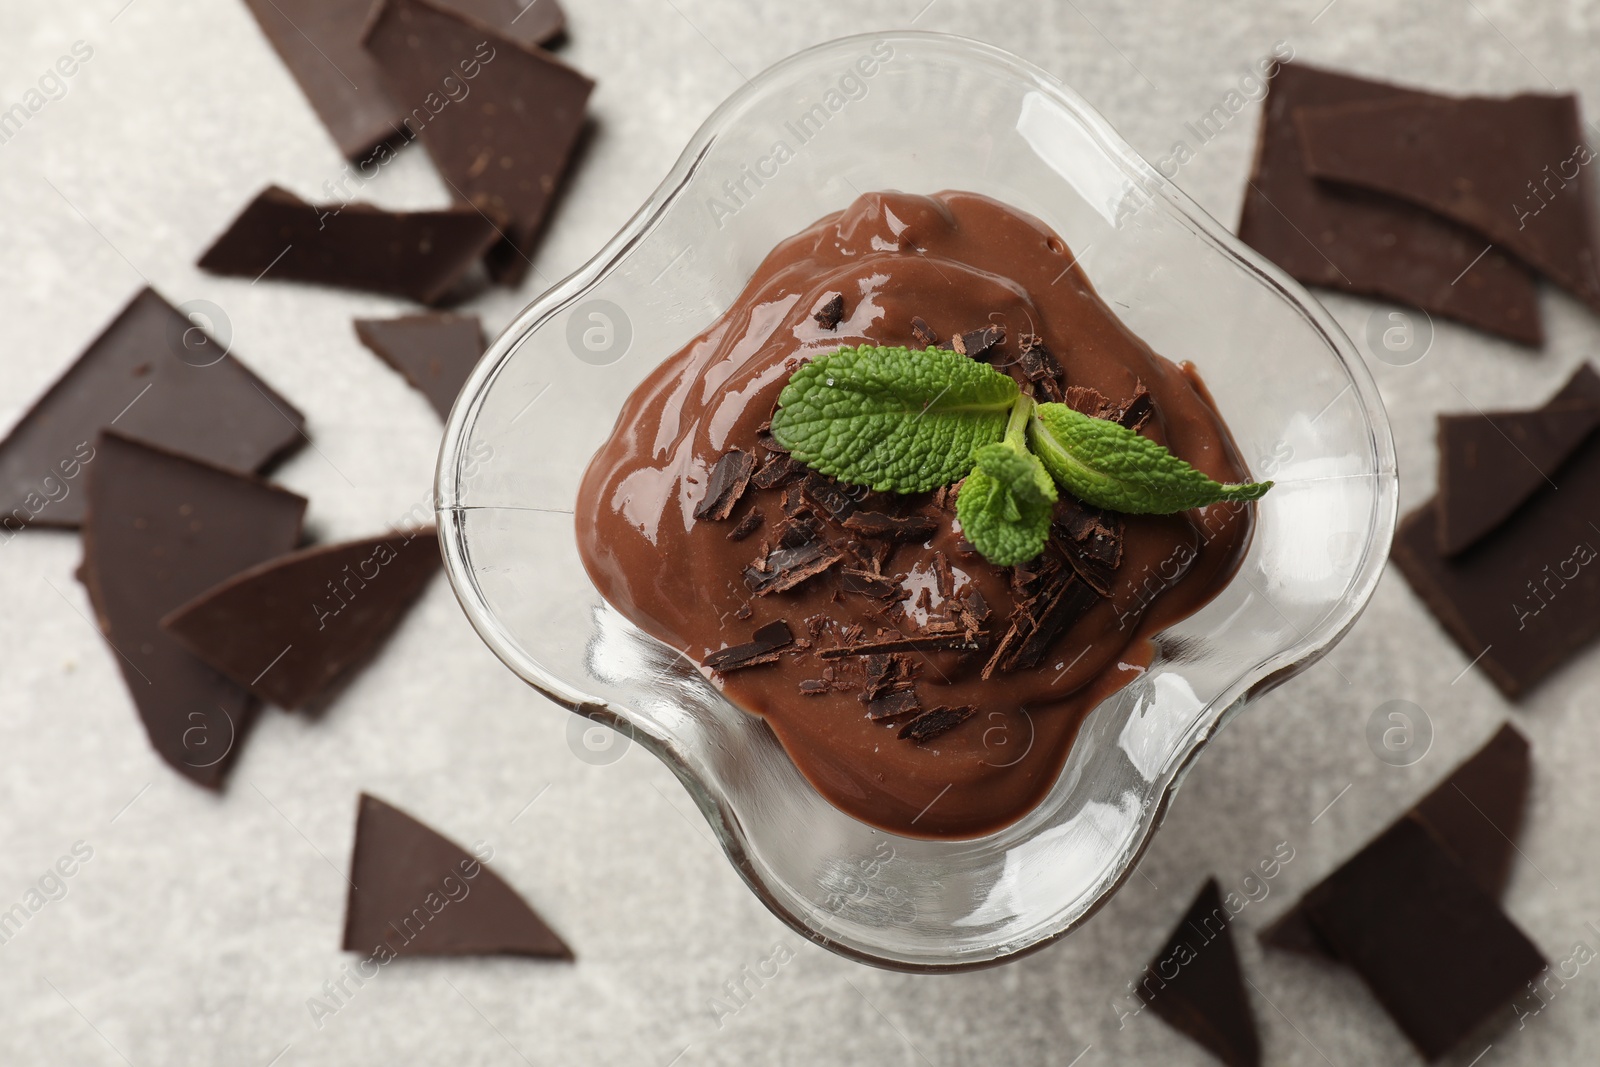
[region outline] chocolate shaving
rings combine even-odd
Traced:
[[[728,519],[746,490],[755,466],[755,456],[735,449],[722,455],[716,463],[708,480],[706,494],[693,511],[694,519],[720,521]]]
[[[935,576],[936,586],[942,602],[947,602],[953,599],[954,591],[954,576],[948,560],[942,551],[935,551],[932,568]]]
[[[806,470],[804,465],[784,452],[774,452],[751,477],[751,484],[759,489],[768,490],[781,486],[803,475]]]
[[[1061,386],[1062,368],[1039,334],[1027,333],[1019,336],[1020,351],[1018,365],[1025,378],[1036,385],[1049,401],[1061,402],[1064,394]]]
[[[1091,386],[1072,385],[1065,388],[1063,402],[1074,411],[1097,418],[1110,419],[1118,407],[1104,394]]]
[[[779,658],[779,650],[793,644],[793,635],[787,623],[782,620],[778,620],[756,629],[750,642],[725,648],[709,654],[704,661],[704,665],[722,673],[766,663],[776,662]]]
[[[787,518],[781,521],[775,530],[778,546],[782,548],[797,548],[820,541],[823,527],[819,521],[809,516],[796,518]]]
[[[1116,414],[1112,416],[1113,420],[1128,429],[1137,432],[1148,418],[1153,409],[1153,402],[1150,394],[1140,383],[1136,383],[1136,394],[1117,409]]]
[[[821,507],[830,516],[841,523],[857,510],[857,502],[843,490],[835,480],[813,471],[801,483],[801,490],[809,501]]]
[[[986,355],[994,348],[1004,343],[1007,334],[1004,326],[990,325],[955,335],[952,339],[952,345],[957,352],[975,359],[979,359]]]
[[[955,728],[975,715],[978,709],[973,705],[953,706],[939,706],[924,712],[905,724],[899,731],[897,736],[920,744],[937,737]]]
[[[758,428],[756,435],[757,444],[770,452],[786,455],[789,450],[781,445],[772,434],[769,423]]]
[[[835,294],[812,316],[823,329],[834,331],[844,317],[844,300],[841,294]]]
[[[1123,549],[1123,522],[1120,516],[1081,503],[1065,495],[1056,507],[1052,523],[1052,532],[1055,541],[1079,577],[1103,597],[1109,597],[1115,570],[1120,566]]]
[[[745,514],[727,535],[728,540],[737,542],[743,540],[761,526],[764,520],[763,514],[760,508],[753,508]]]
[[[747,587],[758,596],[790,590],[805,581],[828,570],[843,558],[843,552],[830,546],[815,543],[797,548],[781,548],[771,552],[764,568],[747,567],[744,574]]]
[[[938,523],[933,517],[925,515],[898,516],[874,511],[855,511],[841,521],[844,527],[865,537],[901,542],[923,543],[934,536],[938,529]]]
[[[1065,630],[1085,614],[1100,599],[1097,590],[1078,578],[1074,569],[1063,569],[1048,579],[1038,594],[1019,603],[1011,616],[1009,628],[980,674],[987,681],[996,671],[1007,672],[1035,667]]]
[[[939,338],[926,321],[919,317],[914,317],[911,321],[911,333],[916,342],[926,348],[935,347]]]
[[[855,568],[841,568],[840,586],[847,592],[859,593],[877,599],[891,600],[899,599],[902,593],[901,587],[893,581],[878,574]]]
[[[820,658],[829,659],[888,652],[975,651],[979,648],[976,642],[967,639],[962,632],[907,635],[897,633],[865,640],[852,640],[847,644],[831,648],[819,649],[815,654]]]
[[[920,701],[916,693],[912,691],[897,691],[867,703],[867,717],[873,722],[889,722],[922,712]]]

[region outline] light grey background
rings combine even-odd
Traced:
[[[1553,960],[1600,941],[1600,860],[1589,846],[1600,809],[1594,700],[1600,656],[1586,656],[1514,710],[1466,662],[1396,575],[1386,575],[1357,630],[1319,667],[1248,709],[1202,757],[1138,873],[1088,926],[1059,945],[999,970],[933,979],[873,971],[800,943],[745,891],[671,774],[637,748],[606,766],[583,761],[568,747],[568,714],[522,687],[477,641],[440,578],[378,660],[320,721],[266,711],[219,797],[201,793],[154,758],[73,574],[80,548],[74,534],[30,531],[0,545],[0,911],[21,898],[78,839],[95,855],[0,953],[0,1062],[67,1064],[609,1064],[1201,1064],[1206,1055],[1148,1013],[1120,1024],[1115,1004],[1209,873],[1232,889],[1282,841],[1296,857],[1235,925],[1268,1063],[1414,1064],[1397,1030],[1351,975],[1258,949],[1252,933],[1383,825],[1509,716],[1534,740],[1535,790],[1507,907]],[[0,154],[0,422],[8,425],[147,280],[174,302],[206,298],[227,311],[237,353],[307,414],[312,441],[277,477],[309,498],[312,532],[329,539],[378,531],[429,492],[440,425],[423,400],[356,342],[349,320],[405,312],[397,301],[298,286],[206,277],[192,264],[220,229],[269,180],[312,198],[344,165],[294,83],[237,0],[0,0],[0,110],[14,102],[78,39],[95,55]],[[473,302],[492,335],[545,286],[582,264],[645,198],[704,116],[746,77],[795,50],[841,34],[908,24],[984,38],[1046,67],[1084,94],[1148,158],[1163,157],[1280,40],[1302,58],[1451,91],[1576,90],[1595,105],[1600,4],[1480,0],[1288,2],[1154,3],[917,0],[869,5],[821,0],[571,0],[568,59],[600,81],[592,106],[600,127],[522,287]],[[306,1003],[353,958],[338,951],[356,794],[373,791],[464,842],[489,841],[496,866],[577,948],[576,966],[513,960],[412,961],[387,968],[318,1029]],[[1442,322],[1430,354],[1409,368],[1372,364],[1395,425],[1407,509],[1432,493],[1434,412],[1539,402],[1593,349],[1600,324],[1569,297],[1546,291],[1547,346],[1531,353]],[[1463,1050],[1459,1064],[1593,1062],[1600,970],[1589,966],[1536,1016]],[[1236,220],[1259,110],[1252,104],[1184,167],[1177,182],[1226,224]],[[1391,698],[1420,704],[1435,728],[1431,752],[1410,768],[1381,763],[1364,740],[1372,711]],[[442,206],[447,190],[413,149],[367,191],[385,206]],[[783,944],[794,957],[736,1013],[719,1021],[712,999]],[[1335,315],[1358,341],[1377,305],[1324,294]]]

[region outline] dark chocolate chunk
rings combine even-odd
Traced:
[[[764,516],[760,508],[751,508],[727,534],[727,539],[731,541],[740,541],[746,538],[763,524]]]
[[[527,48],[553,44],[565,34],[565,14],[557,0],[438,0],[439,9],[454,12],[491,30],[497,35]]]
[[[752,476],[751,483],[760,489],[774,489],[804,475],[807,469],[804,465],[787,454],[779,452],[769,456],[759,469]]]
[[[355,330],[362,343],[403,376],[410,385],[422,393],[442,418],[447,418],[457,395],[485,349],[486,344],[478,317],[445,313],[428,313],[387,320],[355,320]]]
[[[1004,343],[1007,334],[1004,326],[990,325],[955,335],[952,341],[955,351],[975,359],[980,359],[988,355],[992,349]]]
[[[1064,391],[1063,403],[1075,411],[1095,418],[1110,419],[1118,406],[1108,397],[1092,386],[1070,385]]]
[[[924,743],[952,730],[974,716],[978,709],[973,705],[956,706],[939,706],[920,713],[900,728],[897,735],[899,739],[910,740],[916,743]]]
[[[1119,406],[1111,418],[1129,430],[1136,432],[1140,429],[1153,411],[1153,403],[1150,393],[1140,385],[1133,396],[1127,401]]]
[[[585,126],[585,104],[595,83],[539,48],[528,48],[494,35],[493,28],[446,9],[440,0],[386,0],[367,28],[364,44],[376,60],[392,97],[410,102],[436,99],[445,77],[464,78],[471,69],[469,98],[431,114],[416,132],[453,194],[503,224],[506,238],[486,259],[491,277],[504,284],[517,285],[531,265],[531,255]]]
[[[922,712],[919,698],[914,691],[903,690],[890,693],[867,702],[867,717],[874,722],[889,722]]]
[[[829,659],[893,652],[974,651],[980,647],[960,631],[949,633],[926,633],[910,635],[896,634],[858,640],[845,645],[816,650],[818,658]]]
[[[816,322],[824,329],[832,331],[836,329],[844,317],[844,300],[842,295],[834,294],[813,316]]]
[[[1036,667],[1059,637],[1100,599],[1100,594],[1071,569],[1064,569],[1051,579],[1037,595],[1019,604],[1014,611],[1008,629],[981,673],[988,680],[996,671],[1007,672]]]
[[[1439,476],[1439,550],[1447,556],[1462,552],[1510,517],[1528,498],[1551,483],[1547,480],[1600,423],[1600,377],[1589,363],[1583,363],[1546,405],[1531,411],[1440,415],[1438,430]]]
[[[1061,384],[1062,370],[1058,362],[1046,345],[1043,338],[1035,333],[1020,334],[1018,366],[1025,378],[1036,385],[1047,401],[1060,402],[1065,398]]]
[[[1069,495],[1063,495],[1053,511],[1052,532],[1055,542],[1080,578],[1103,597],[1110,597],[1115,571],[1121,564],[1123,545],[1123,521],[1118,515],[1085,505]]]
[[[721,455],[708,478],[705,495],[692,512],[696,520],[722,521],[728,519],[748,487],[756,462],[754,455],[733,449]]]
[[[1390,99],[1299,109],[1296,113],[1304,168],[1315,178],[1347,184],[1409,202],[1476,231],[1574,294],[1592,309],[1600,310],[1600,275],[1597,271],[1596,225],[1587,146],[1576,96],[1523,93],[1508,97]]]
[[[1420,823],[1409,817],[1399,821],[1308,894],[1302,904],[1315,930],[1360,976],[1418,1051],[1431,1060],[1443,1056],[1493,1014],[1497,1014],[1547,966],[1542,953]]]
[[[342,946],[346,950],[369,955],[400,956],[510,955],[571,961],[574,954],[545,921],[506,883],[475,856],[416,819],[365,792],[360,796]]]
[[[815,543],[820,539],[823,529],[821,521],[810,515],[794,518],[785,518],[776,529],[777,545],[781,548],[798,548]]]
[[[493,223],[472,207],[396,213],[363,203],[312,205],[278,186],[265,188],[204,254],[197,265],[214,274],[280,281],[298,281],[396,295],[430,305],[447,297],[499,238]]]
[[[1532,272],[1475,232],[1414,205],[1366,191],[1316,181],[1305,171],[1295,113],[1298,108],[1369,101],[1438,99],[1427,94],[1294,63],[1279,64],[1266,97],[1254,167],[1245,196],[1239,231],[1241,239],[1300,281],[1393,300],[1422,308],[1529,345],[1543,339]]]
[[[843,522],[849,519],[858,508],[857,501],[851,496],[833,479],[816,472],[810,472],[799,486],[807,499],[818,506],[836,521]]]
[[[1137,985],[1137,994],[1162,1019],[1209,1051],[1228,1067],[1258,1067],[1261,1061],[1260,1043],[1230,928],[1231,913],[1225,906],[1215,877],[1208,879],[1162,949],[1146,968]]]
[[[841,521],[844,527],[865,537],[901,542],[921,543],[927,541],[937,533],[938,523],[932,516],[917,514],[902,516],[870,511],[855,511]]]
[[[315,546],[263,562],[230,577],[171,611],[160,621],[163,629],[207,664],[264,700],[288,709],[304,708],[349,678],[375,656],[440,565],[438,541],[433,529],[398,531],[392,536]]]
[[[306,499],[266,483],[108,432],[99,436],[86,490],[87,508],[83,526],[84,561],[80,573],[107,641],[116,653],[126,683],[154,748],[172,767],[200,785],[217,789],[254,716],[255,704],[249,691],[193,656],[158,624],[162,616],[241,570],[291,550],[299,538]]]
[[[149,288],[140,292],[22,418],[0,444],[0,527],[9,535],[28,526],[71,527],[82,522],[86,498],[82,478],[95,461],[95,440],[101,429],[113,426],[120,434],[243,473],[258,471],[303,441],[304,416],[215,340]]]
[[[744,574],[747,587],[758,595],[767,595],[792,589],[807,580],[823,573],[843,559],[843,553],[834,547],[817,543],[794,548],[780,548],[771,552],[766,561],[766,569],[747,568]]]
[[[896,600],[900,599],[904,592],[898,583],[882,575],[859,569],[845,567],[840,570],[840,586],[847,592],[859,593],[875,599]]]
[[[778,651],[793,644],[794,638],[790,628],[786,622],[778,620],[761,627],[754,632],[750,641],[742,644],[728,647],[709,654],[704,661],[704,665],[723,673],[761,663],[776,662]]]
[[[919,317],[913,317],[911,321],[911,332],[916,343],[926,348],[934,347],[938,341],[938,337],[926,321]]]

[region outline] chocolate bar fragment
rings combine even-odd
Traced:
[[[996,347],[1004,343],[1007,333],[1003,326],[992,325],[957,334],[952,340],[954,350],[975,359],[983,359]]]
[[[441,564],[436,534],[431,528],[401,531],[391,536],[316,546],[265,561],[231,576],[168,613],[161,621],[162,629],[204,662],[261,698],[287,710],[307,707],[348,679],[375,656]]]
[[[565,14],[557,0],[439,0],[439,7],[490,28],[498,35],[526,48],[552,45],[565,34]]]
[[[895,634],[863,639],[844,645],[819,649],[815,653],[820,659],[832,659],[897,652],[975,651],[980,647],[976,642],[959,631],[950,633]]]
[[[1159,1017],[1213,1054],[1228,1067],[1257,1067],[1261,1062],[1260,1043],[1231,932],[1231,913],[1224,905],[1216,878],[1208,879],[1160,952],[1150,961],[1137,985],[1137,994]]]
[[[261,192],[200,259],[198,266],[214,274],[283,281],[299,281],[400,296],[430,305],[451,296],[472,268],[500,238],[493,223],[472,207],[396,213],[363,203],[311,205],[283,188],[272,186]]]
[[[585,126],[585,106],[594,82],[540,49],[525,47],[496,35],[494,27],[448,9],[440,0],[386,0],[369,26],[363,43],[381,68],[390,94],[401,100],[427,100],[463,59],[474,64],[469,97],[441,109],[416,131],[443,178],[457,196],[497,221],[504,230],[504,239],[486,260],[491,278],[503,284],[517,285],[531,266],[531,255]]]
[[[1501,98],[1472,97],[1366,101],[1329,107],[1302,107],[1296,114],[1305,170],[1315,178],[1347,184],[1411,203],[1473,229],[1572,293],[1593,310],[1600,310],[1593,181],[1587,165],[1595,158],[1586,143],[1576,95],[1523,94]]]
[[[845,528],[864,537],[899,542],[923,543],[932,538],[938,530],[938,523],[932,516],[915,514],[906,516],[898,516],[879,512],[857,511],[847,516],[841,523]]]
[[[456,397],[487,346],[477,316],[443,313],[428,313],[387,320],[355,320],[355,330],[362,343],[403,376],[409,384],[423,394],[441,417],[447,419]]]
[[[1430,1061],[1443,1056],[1519,994],[1548,964],[1541,952],[1419,822],[1404,817],[1308,894],[1302,904],[1316,932],[1355,970],[1416,1049]]]
[[[693,511],[694,519],[720,521],[728,519],[745,492],[755,469],[756,461],[753,455],[734,449],[723,454],[713,468],[707,482],[706,494]]]
[[[1076,572],[1067,567],[1048,579],[1040,590],[1026,601],[1019,603],[1009,622],[1009,626],[982,671],[982,677],[988,680],[996,671],[1007,672],[1035,667],[1063,633],[1100,599],[1100,594],[1088,583],[1078,578]]]
[[[1445,316],[1524,344],[1539,344],[1542,338],[1533,273],[1490,243],[1481,235],[1415,205],[1372,192],[1315,181],[1305,170],[1296,109],[1370,101],[1415,101],[1442,98],[1296,63],[1279,64],[1266,98],[1253,170],[1246,193],[1238,232],[1241,239],[1301,282],[1392,300]]]
[[[756,595],[766,595],[786,591],[826,571],[844,558],[843,553],[836,548],[818,543],[794,548],[781,548],[770,553],[767,560],[767,569],[747,568],[744,574],[745,584]]]
[[[252,721],[255,707],[250,691],[193,656],[158,624],[161,617],[234,573],[291,550],[299,538],[306,499],[263,482],[109,432],[99,437],[87,487],[87,510],[83,526],[84,559],[80,575],[154,748],[170,766],[196,783],[216,790]]]
[[[242,473],[259,471],[299,445],[303,438],[304,416],[251,371],[222,344],[172,307],[155,290],[142,289],[0,442],[0,527],[8,537],[29,526],[75,527],[83,520],[86,498],[81,477],[95,462],[95,440],[102,428],[113,427],[123,435]]]
[[[764,663],[777,662],[779,650],[786,648],[794,643],[793,633],[786,622],[779,620],[767,624],[753,632],[751,641],[712,652],[703,661],[705,666],[722,673]]]
[[[845,316],[844,300],[842,294],[834,294],[812,317],[825,330],[834,331]]]
[[[926,743],[954,729],[975,715],[978,709],[973,705],[964,705],[959,707],[941,706],[921,712],[899,729],[897,738],[912,741],[918,744]]]
[[[1531,411],[1506,411],[1440,416],[1438,427],[1439,476],[1438,507],[1439,552],[1447,556],[1458,555],[1507,520],[1531,496],[1551,484],[1550,479],[1573,452],[1600,426],[1600,375],[1585,362],[1545,406]]]
[[[920,699],[914,691],[908,690],[892,692],[867,702],[867,717],[874,722],[891,722],[921,713]]]
[[[342,945],[345,950],[378,956],[383,962],[398,956],[510,955],[571,961],[575,955],[546,922],[506,883],[474,855],[407,814],[366,793],[360,795]]]

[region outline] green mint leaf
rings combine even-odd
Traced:
[[[1042,551],[1049,534],[1053,506],[1058,496],[1056,486],[1038,458],[1024,449],[1008,442],[979,447],[975,455],[975,467],[961,487],[957,500],[957,515],[965,538],[989,561],[998,566],[1010,566],[1030,561]]]
[[[1039,404],[1028,427],[1031,447],[1060,486],[1089,505],[1133,514],[1169,514],[1222,501],[1245,501],[1259,499],[1274,483],[1223,484],[1216,482],[1153,441],[1114,422],[1084,415],[1060,403]]]
[[[1020,391],[1012,378],[985,364],[949,350],[860,346],[822,355],[796,370],[780,395],[770,430],[776,439],[801,463],[845,482],[901,493],[927,492],[956,481],[969,471],[976,449],[999,441]]]

